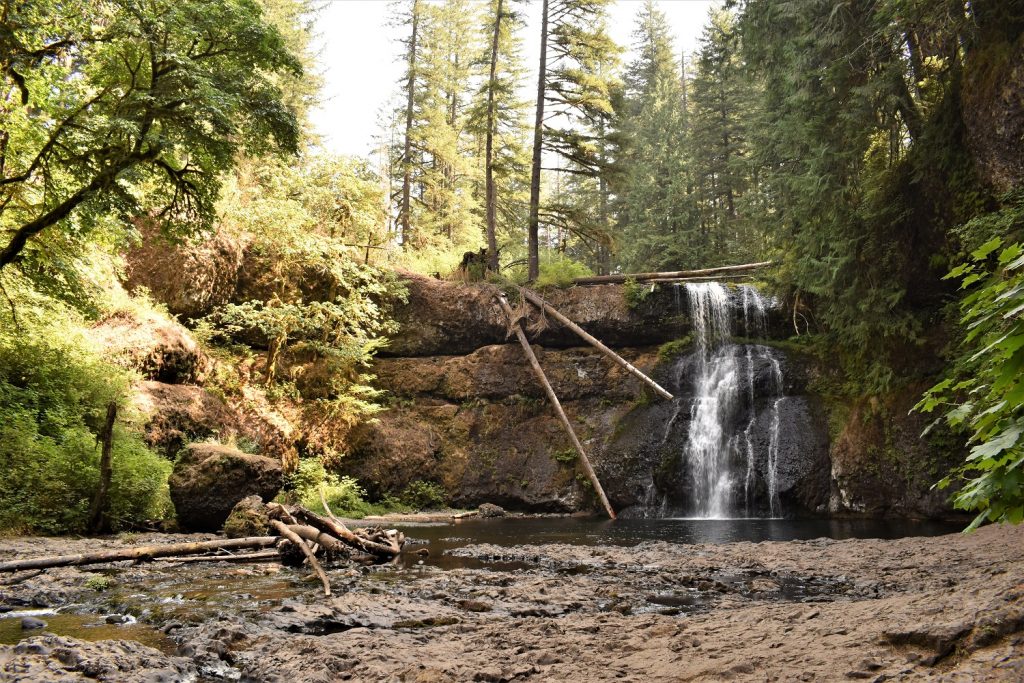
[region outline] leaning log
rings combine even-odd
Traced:
[[[549,314],[606,356],[652,388],[658,395],[667,400],[673,400],[674,396],[641,371],[587,332],[582,328],[549,304],[541,297],[535,293],[526,289],[519,289],[523,296],[529,301]]]
[[[522,328],[521,322],[517,319],[513,311],[503,295],[497,295],[497,300],[505,313],[523,349],[538,380],[541,384],[580,457],[581,462],[601,502],[610,518],[615,519],[616,515],[608,500],[597,476],[573,428],[531,347]]]
[[[297,534],[294,530],[278,520],[271,520],[271,524],[280,534],[284,538],[300,549],[306,557],[310,565],[320,579],[324,590],[325,596],[330,597],[331,591],[329,580],[313,551],[309,546],[304,538]]]
[[[656,272],[579,277],[573,279],[573,284],[582,285],[619,283],[623,283],[629,280],[640,281],[676,279],[714,275],[759,269],[773,265],[773,261],[762,262],[695,270],[660,272]]]
[[[158,557],[198,554],[217,550],[266,548],[274,546],[280,539],[275,536],[235,538],[208,541],[149,546],[91,553],[48,557],[0,562],[0,572],[10,572],[31,569],[43,569],[55,567],[86,565],[128,560],[146,560]]]

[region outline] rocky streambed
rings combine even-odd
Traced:
[[[649,540],[632,545],[520,544],[471,543],[447,548],[418,539],[415,527],[404,558],[393,566],[337,567],[329,572],[336,595],[326,599],[305,572],[269,564],[151,562],[140,566],[123,563],[0,577],[0,642],[0,681],[93,680],[116,681],[238,680],[269,681],[758,680],[887,680],[1012,681],[1024,679],[1024,528],[990,527],[973,534],[907,538],[680,544]],[[142,535],[115,539],[0,539],[0,556],[23,557],[183,539],[179,536]],[[48,623],[42,628],[25,630],[34,618]]]

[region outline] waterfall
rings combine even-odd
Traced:
[[[689,487],[688,511],[695,516],[712,519],[754,514],[759,507],[754,499],[758,456],[754,435],[758,420],[757,401],[762,398],[771,398],[769,436],[763,478],[767,492],[767,509],[771,517],[781,513],[777,485],[777,466],[781,434],[779,408],[782,401],[783,379],[780,362],[769,347],[752,344],[738,345],[732,341],[734,319],[742,325],[742,333],[747,338],[762,337],[766,334],[767,310],[774,304],[751,287],[742,285],[734,295],[719,282],[685,284],[696,344],[692,383],[693,396],[689,413],[690,421],[682,454]],[[665,432],[665,442],[679,413],[678,407]],[[758,382],[758,371],[768,374]]]

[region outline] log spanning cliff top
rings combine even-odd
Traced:
[[[573,279],[573,285],[585,285],[619,283],[624,283],[630,280],[637,282],[680,282],[692,279],[712,279],[716,277],[730,277],[739,274],[748,275],[754,271],[771,266],[775,263],[770,261],[693,270],[658,272],[634,273],[621,273],[606,275],[579,277]]]
[[[401,328],[379,355],[397,357],[465,355],[487,345],[509,343],[507,320],[493,302],[494,287],[441,280],[403,272],[408,288],[408,301],[396,307],[394,314]],[[584,329],[612,348],[653,346],[684,337],[692,332],[685,288],[671,283],[646,281],[637,291],[616,283],[540,291],[546,301]],[[566,348],[582,345],[579,337],[568,328],[553,321],[546,329],[530,336],[530,341],[545,347]],[[769,328],[783,338],[792,332],[785,327],[784,314],[779,312],[771,317]]]

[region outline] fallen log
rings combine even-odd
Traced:
[[[581,444],[578,439],[573,428],[531,347],[522,328],[521,321],[516,318],[514,313],[504,296],[500,294],[495,297],[505,313],[523,349],[538,380],[541,384],[580,457],[581,462],[601,502],[610,518],[615,519],[615,514]]]
[[[677,278],[653,278],[642,281],[646,284],[680,284],[690,282],[707,282],[730,281],[748,279],[756,276],[752,273],[712,276],[689,277]]]
[[[628,372],[650,386],[658,395],[667,400],[673,400],[674,396],[645,374],[601,342],[545,301],[542,297],[527,289],[520,289],[523,296],[532,303],[548,313],[614,362],[621,366]]]
[[[299,508],[292,511],[292,516],[321,531],[343,540],[363,551],[374,556],[392,557],[401,553],[401,545],[398,539],[389,538],[387,544],[355,533],[347,528],[339,519],[333,516],[329,519],[321,516],[305,508]]]
[[[291,528],[278,520],[271,520],[271,525],[285,538],[301,550],[305,554],[310,565],[320,579],[324,589],[325,596],[329,597],[331,593],[330,583],[328,578],[322,567],[316,558],[314,551],[309,547],[304,538]]]
[[[235,563],[250,562],[256,562],[266,560],[275,560],[280,558],[280,553],[276,550],[248,553],[187,556],[154,558],[154,562],[178,563],[213,562],[218,561]]]
[[[631,280],[639,282],[660,279],[674,279],[714,275],[759,269],[773,265],[773,261],[762,262],[704,269],[681,271],[656,272],[579,277],[573,279],[573,284],[582,285],[622,283]]]
[[[252,549],[273,547],[280,538],[274,536],[248,537],[236,539],[219,539],[207,541],[148,546],[91,553],[48,557],[0,562],[0,572],[10,572],[31,569],[44,569],[56,567],[85,565],[128,560],[146,560],[162,557],[185,555],[193,555],[221,549]]]

